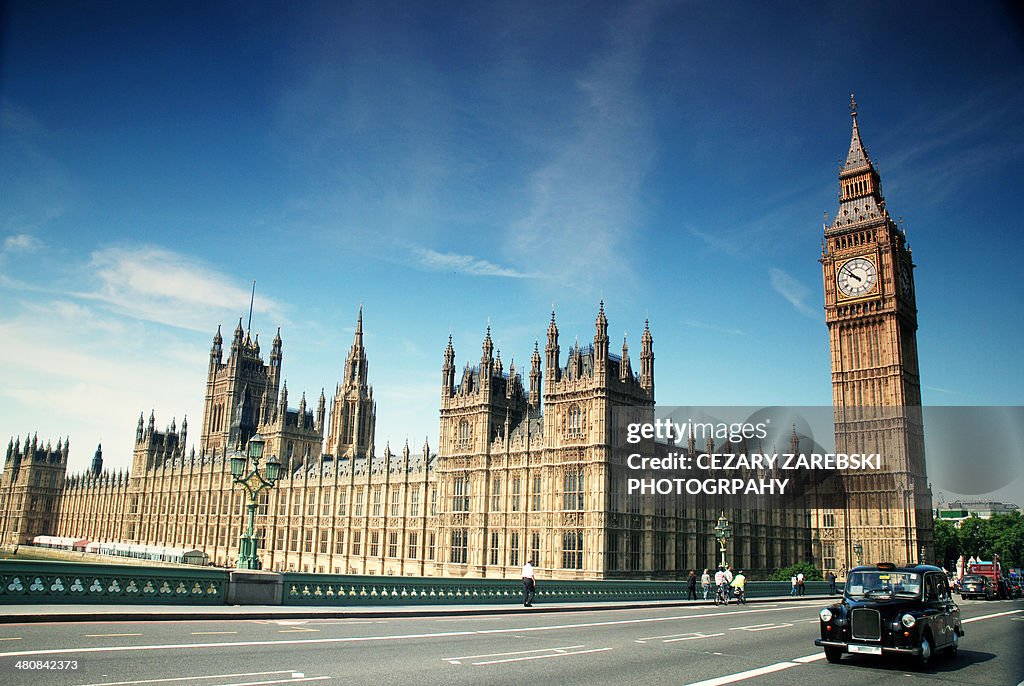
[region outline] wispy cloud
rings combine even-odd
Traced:
[[[770,268],[769,273],[771,287],[782,296],[800,313],[811,318],[818,318],[819,314],[806,302],[811,293],[807,287],[783,270],[776,268]]]
[[[954,390],[938,387],[927,385],[923,387],[928,390],[944,394],[959,395],[959,392]]]
[[[448,271],[471,276],[501,277],[514,278],[525,278],[531,275],[510,268],[500,266],[488,261],[469,255],[464,255],[453,253],[443,253],[427,248],[415,248],[413,252],[418,265],[423,268],[433,271]]]
[[[73,294],[80,298],[102,302],[112,310],[124,316],[197,331],[207,331],[212,321],[223,321],[241,313],[250,299],[250,292],[229,277],[193,258],[155,246],[135,248],[107,248],[93,253],[88,267],[88,280],[95,284],[95,288]],[[254,303],[254,309],[278,321],[284,321],[283,307],[273,300],[258,295]]]
[[[720,232],[714,232],[704,231],[691,226],[685,226],[686,230],[693,236],[700,240],[711,249],[725,253],[732,256],[736,256],[740,254],[740,248],[745,243],[734,235],[725,235]]]
[[[575,83],[578,105],[566,134],[550,143],[551,156],[528,177],[529,209],[521,219],[513,222],[505,241],[513,254],[554,280],[585,288],[598,278],[632,279],[624,244],[643,217],[638,192],[655,156],[651,117],[638,85],[647,50],[647,38],[657,12],[648,6],[625,8],[620,16],[607,24],[611,27],[607,49],[592,59]]]
[[[34,252],[42,247],[42,242],[33,235],[23,233],[10,236],[4,240],[3,249],[4,252]]]

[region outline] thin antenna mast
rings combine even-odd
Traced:
[[[255,289],[256,282],[257,281],[253,280],[250,308],[247,329],[247,335],[251,330],[251,322],[252,318],[254,301]]]

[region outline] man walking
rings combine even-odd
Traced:
[[[522,569],[522,575],[524,602],[524,607],[532,607],[532,601],[535,594],[536,583],[532,557],[524,565]]]
[[[701,578],[701,582],[703,593],[703,600],[707,601],[708,599],[711,586],[711,577],[707,568],[706,567],[703,571]]]
[[[829,584],[829,594],[834,596],[837,592],[836,581],[837,578],[835,573],[830,570],[827,574],[827,580]]]
[[[687,582],[688,593],[687,600],[697,600],[696,588],[697,578],[695,574],[695,570],[690,570]]]

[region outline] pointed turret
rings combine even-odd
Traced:
[[[601,376],[605,371],[609,351],[608,324],[604,309],[603,298],[600,302],[599,311],[595,323],[594,352],[594,359],[595,373]]]
[[[280,328],[279,326],[272,344],[272,351],[270,357],[270,366],[272,374],[279,374],[281,365],[282,355],[282,342],[280,334]]]
[[[529,404],[535,408],[539,407],[541,399],[541,382],[542,378],[541,365],[541,358],[539,352],[539,343],[535,338],[535,345],[531,360],[529,400]]]
[[[323,387],[318,401],[315,428],[316,431],[322,434],[325,426],[326,406],[326,400]]]
[[[89,471],[92,476],[95,477],[99,476],[102,472],[102,466],[103,462],[101,445],[97,445],[97,447]]]
[[[278,405],[278,412],[277,414],[278,418],[283,417],[287,410],[288,397],[287,382],[283,382]]]
[[[846,160],[840,171],[840,206],[832,226],[834,230],[864,221],[886,217],[885,202],[881,190],[880,178],[862,142],[857,115],[857,105],[852,93],[850,105],[852,124],[851,142]]]
[[[555,311],[552,307],[551,320],[547,332],[547,344],[545,350],[546,371],[549,382],[554,382],[559,380],[559,366],[560,350],[558,342],[559,334],[555,319]]]
[[[455,353],[453,348],[452,337],[450,333],[448,340],[447,346],[444,353],[444,360],[442,370],[442,397],[448,397],[454,392],[455,374]]]
[[[490,364],[493,359],[494,346],[491,336],[491,329],[488,323],[482,347],[481,370],[485,367],[490,367]]]
[[[240,316],[239,321],[234,333],[231,349],[233,353],[237,351],[242,347],[244,331],[242,325],[242,319]]]
[[[210,354],[210,361],[211,365],[220,364],[222,361],[222,345],[223,341],[220,324],[218,324],[217,330],[212,343]]]
[[[846,172],[872,166],[871,162],[866,150],[863,145],[861,140],[857,118],[857,105],[853,94],[851,94],[851,100],[850,104],[852,123],[852,130],[850,148],[842,171]]]
[[[650,332],[649,325],[649,320],[645,320],[645,327],[641,341],[642,345],[641,352],[641,385],[653,398],[654,390],[654,367],[653,338]]]
[[[620,381],[624,383],[632,380],[633,376],[629,355],[628,346],[625,333],[624,335],[621,354],[620,375]]]

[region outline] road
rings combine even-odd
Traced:
[[[905,660],[850,655],[839,665],[828,664],[814,644],[820,599],[719,608],[704,606],[546,613],[524,610],[522,614],[457,617],[400,617],[349,619],[156,621],[8,624],[0,626],[0,684],[211,686],[302,683],[395,685],[436,684],[562,684],[634,686],[658,684],[717,686],[732,684],[832,686],[896,681],[914,684],[968,683],[974,686],[1018,686],[1024,683],[1024,601],[965,601],[960,604],[967,634],[955,659],[939,658],[925,671],[915,671]],[[72,662],[78,669],[26,669],[43,662]]]

